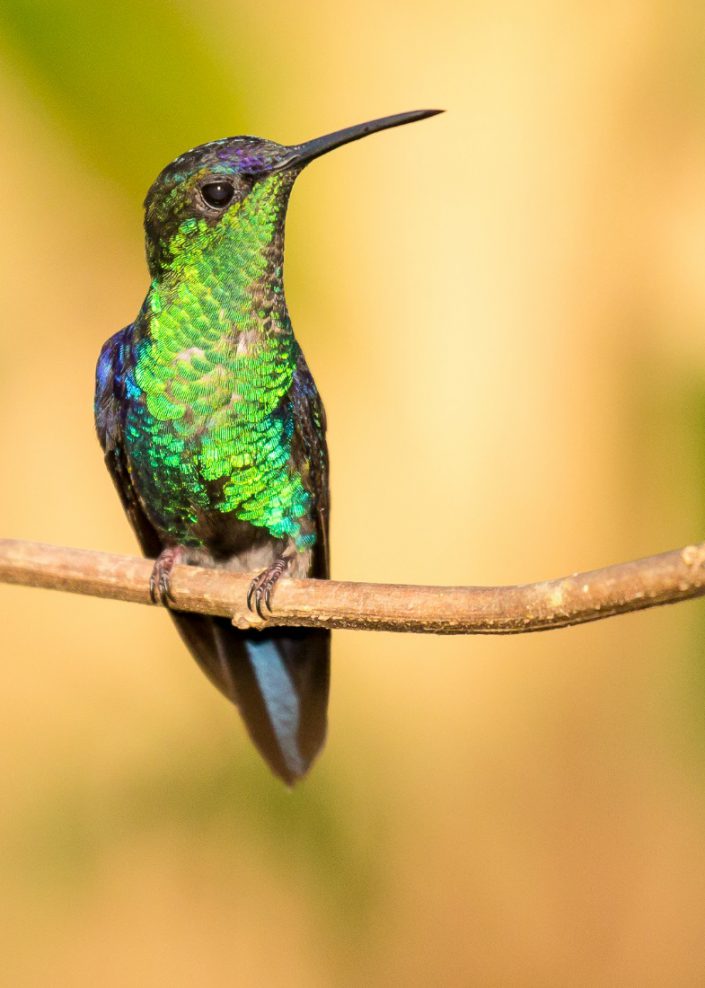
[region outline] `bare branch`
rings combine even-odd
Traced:
[[[280,580],[272,597],[274,612],[267,624],[452,634],[502,634],[554,629],[705,595],[705,542],[662,554],[593,571],[529,585],[497,587],[445,587],[389,585],[317,580]],[[0,540],[0,581],[148,604],[151,560],[14,540]],[[172,577],[174,609],[230,617],[239,628],[263,626],[244,604],[252,575],[197,567],[175,566]]]

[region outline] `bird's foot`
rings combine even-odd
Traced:
[[[160,603],[168,608],[173,602],[170,585],[171,573],[174,566],[183,560],[184,552],[182,547],[177,546],[165,548],[155,561],[150,578],[149,586],[151,599],[154,604]]]
[[[261,619],[266,620],[267,615],[263,612],[263,604],[271,612],[271,593],[276,583],[288,567],[289,561],[288,557],[282,556],[275,563],[260,574],[251,583],[247,597],[247,605],[250,611],[255,611]]]

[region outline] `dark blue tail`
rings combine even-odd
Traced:
[[[319,629],[278,628],[260,632],[244,632],[234,628],[227,619],[171,612],[171,616],[188,647],[208,677],[239,709],[251,738],[274,772],[290,785],[305,775],[323,745],[326,735],[330,666],[330,631]]]

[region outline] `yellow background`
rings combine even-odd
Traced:
[[[665,550],[702,537],[705,474],[705,13],[695,2],[488,2],[229,3],[223,0],[92,5],[85,0],[5,0],[0,8],[0,300],[0,511],[3,535],[123,552],[136,551],[92,430],[93,369],[101,342],[135,316],[146,288],[139,202],[161,166],[191,145],[231,134],[253,133],[289,144],[377,116],[423,106],[445,106],[446,115],[357,143],[311,165],[294,189],[287,234],[287,293],[292,319],[327,406],[332,463],[334,576],[383,581],[490,584],[532,581]],[[687,604],[553,634],[503,639],[336,633],[328,747],[308,780],[290,794],[262,766],[233,711],[199,673],[164,615],[155,609],[0,586],[2,661],[0,700],[0,948],[4,982],[14,985],[479,985],[702,985],[705,981],[705,629],[702,604]]]

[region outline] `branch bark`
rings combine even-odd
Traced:
[[[272,596],[273,613],[266,625],[280,625],[455,634],[505,634],[554,629],[705,595],[705,542],[666,553],[540,583],[498,587],[449,587],[390,585],[318,580],[280,580]],[[153,563],[146,559],[16,540],[0,540],[0,581],[150,605],[149,580]],[[263,623],[246,609],[245,599],[253,574],[175,565],[172,576],[173,609],[229,617],[238,628],[263,627]]]

